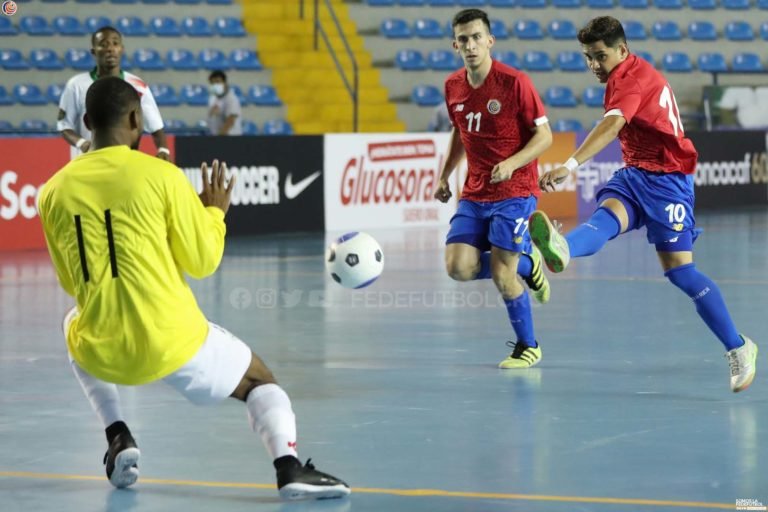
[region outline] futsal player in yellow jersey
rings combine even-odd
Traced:
[[[127,487],[137,481],[140,452],[122,414],[116,384],[137,385],[163,380],[196,404],[212,404],[230,396],[245,402],[251,426],[260,436],[275,465],[279,493],[285,499],[345,497],[351,490],[342,480],[318,471],[310,464],[302,465],[297,458],[295,418],[288,395],[277,385],[271,372],[246,344],[221,327],[206,320],[185,280],[185,273],[199,280],[215,272],[222,258],[226,228],[224,222],[234,178],[226,184],[225,164],[213,163],[210,178],[206,164],[202,165],[203,192],[198,196],[182,172],[172,164],[136,151],[143,128],[139,95],[131,85],[116,77],[97,79],[87,91],[85,123],[93,133],[92,150],[70,162],[48,181],[40,195],[39,210],[49,250],[61,286],[76,299],[76,307],[66,315],[63,326],[72,367],[85,393],[105,427],[108,444],[105,460],[107,477],[115,487]]]

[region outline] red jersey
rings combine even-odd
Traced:
[[[445,89],[446,104],[453,124],[459,132],[467,156],[468,173],[461,195],[462,199],[484,202],[496,201],[517,197],[539,196],[537,159],[516,170],[509,180],[495,184],[490,184],[491,172],[494,166],[521,150],[532,139],[534,127],[547,122],[545,110],[540,98],[529,77],[522,72],[493,60],[490,72],[481,86],[475,89],[470,86],[465,67],[446,78]]]
[[[627,59],[614,68],[608,78],[604,103],[606,115],[622,115],[627,123],[619,133],[624,162],[629,166],[641,168],[648,171],[665,173],[676,172],[691,174],[695,172],[697,159],[697,152],[691,140],[685,137],[676,100],[669,84],[662,74],[644,59],[631,54]]]

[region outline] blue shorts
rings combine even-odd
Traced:
[[[657,246],[657,250],[672,251],[690,251],[694,242],[700,231],[695,228],[694,207],[694,176],[680,173],[662,173],[650,172],[634,167],[625,167],[617,171],[597,196],[598,204],[609,198],[619,199],[627,210],[629,220],[628,231],[646,226],[648,242]]]
[[[514,198],[493,202],[479,202],[468,200],[460,200],[458,209],[451,219],[449,232],[447,236],[446,244],[457,243],[463,243],[471,245],[484,252],[490,250],[491,246],[517,253],[531,253],[531,241],[528,229],[528,219],[535,209],[537,204],[537,199],[534,195],[526,198]]]

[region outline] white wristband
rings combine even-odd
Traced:
[[[564,168],[565,166],[571,173],[579,167],[579,163],[578,162],[575,158],[571,157],[563,164]]]
[[[170,151],[169,149],[164,147],[161,147],[157,149],[157,152],[158,154],[163,153],[167,155],[170,155]]]
[[[76,142],[75,146],[79,151],[85,143],[88,142],[85,138],[81,138]]]

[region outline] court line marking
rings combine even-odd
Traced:
[[[632,505],[644,505],[648,506],[698,508],[734,510],[735,505],[723,503],[644,499],[595,497],[566,496],[477,492],[451,491],[436,489],[396,489],[353,487],[351,492],[361,494],[374,494],[417,497],[431,496],[436,497],[490,499],[516,501],[532,501]],[[275,484],[220,482],[148,478],[141,478],[140,484],[169,485],[195,487],[222,488],[258,489],[276,490]],[[105,476],[95,476],[9,471],[0,471],[0,477],[51,480],[104,481]]]

